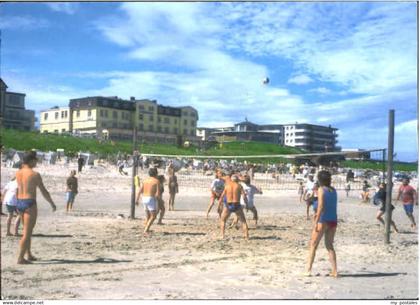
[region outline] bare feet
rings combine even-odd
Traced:
[[[336,272],[331,272],[331,274],[330,272],[328,276],[336,278],[338,277],[338,273]]]
[[[23,259],[22,260],[18,260],[17,264],[31,264],[31,262],[27,260]]]
[[[38,259],[32,255],[28,256],[28,261],[37,261]]]
[[[312,275],[311,271],[306,271],[302,273],[302,276],[309,277],[313,276]]]

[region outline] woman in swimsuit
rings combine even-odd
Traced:
[[[337,277],[337,269],[336,254],[333,245],[337,224],[337,194],[335,189],[331,185],[331,174],[327,171],[320,171],[318,174],[319,189],[318,190],[318,205],[311,237],[309,255],[306,273],[305,275],[310,276],[317,248],[321,239],[325,234],[325,245],[327,249],[332,268],[332,270],[329,275],[333,277]]]

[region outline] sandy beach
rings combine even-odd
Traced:
[[[64,184],[69,168],[61,166],[41,166],[38,170],[57,205],[57,211],[53,214],[48,203],[38,194],[39,215],[32,242],[32,251],[40,260],[25,266],[16,264],[19,237],[6,237],[6,217],[1,217],[1,299],[302,299],[410,299],[418,297],[418,233],[412,229],[401,204],[397,203],[393,218],[401,233],[392,233],[390,245],[384,244],[384,230],[375,218],[378,207],[368,203],[361,203],[356,190],[347,199],[343,191],[339,191],[339,221],[335,243],[340,277],[336,279],[327,276],[330,267],[327,252],[322,241],[317,252],[312,277],[302,277],[308,253],[308,246],[312,223],[305,218],[305,205],[299,202],[297,190],[269,191],[255,198],[260,217],[259,228],[254,228],[251,212],[246,215],[250,225],[250,241],[243,240],[242,230],[228,229],[225,240],[219,240],[219,224],[215,208],[207,220],[204,213],[209,201],[209,191],[181,184],[174,211],[167,212],[162,226],[152,225],[152,237],[142,237],[144,211],[141,206],[136,208],[136,220],[128,219],[130,208],[130,178],[118,174],[115,168],[88,169],[79,176],[80,192],[76,199],[74,211],[66,214]],[[1,182],[2,188],[16,170],[2,167]],[[418,222],[418,205],[414,214]],[[165,191],[165,203],[168,195]]]

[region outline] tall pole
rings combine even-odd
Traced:
[[[132,159],[133,157],[132,176],[132,184],[131,199],[131,203],[130,218],[133,219],[135,218],[135,208],[136,192],[135,177],[137,173],[138,160],[137,139],[137,129],[138,128],[134,127],[133,132],[133,152]]]
[[[385,231],[385,243],[388,244],[390,243],[390,236],[391,216],[391,212],[392,190],[393,165],[394,143],[394,117],[395,111],[390,109],[389,114],[389,118],[388,141],[388,159],[387,178],[386,201],[386,208]]]
[[[386,183],[385,182],[385,179],[386,175],[385,177],[386,169],[386,149],[383,149],[382,152],[382,167],[383,165],[382,172],[382,182]]]

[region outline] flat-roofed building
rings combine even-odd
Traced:
[[[330,126],[324,126],[309,124],[268,124],[260,125],[252,123],[245,119],[245,121],[236,124],[232,127],[218,128],[214,128],[207,137],[214,137],[220,142],[237,140],[240,141],[253,141],[277,144],[282,145],[300,148],[310,152],[340,151],[340,147],[336,145],[337,143],[337,129]]]
[[[25,107],[25,100],[26,94],[14,92],[7,91],[7,85],[2,81],[0,82],[1,92],[0,96],[1,100],[1,104],[0,106],[2,117],[1,121],[2,127],[7,128],[17,129],[29,131],[34,130],[35,126],[35,112],[31,110],[27,110]]]
[[[284,145],[289,146],[300,148],[308,151],[315,152],[330,152],[338,150],[337,143],[337,129],[330,126],[324,126],[302,123],[298,123],[294,124],[284,124]]]
[[[56,106],[49,109],[40,112],[40,133],[70,133],[70,107],[60,107]]]

